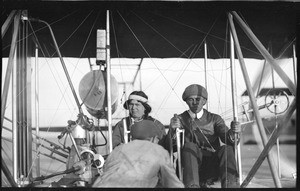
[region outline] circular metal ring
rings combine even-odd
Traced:
[[[265,97],[265,103],[267,108],[271,113],[280,114],[284,113],[288,108],[290,103],[289,104],[289,99],[287,94],[286,92],[281,90],[280,91],[270,90]]]

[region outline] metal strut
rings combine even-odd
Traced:
[[[240,62],[241,69],[243,74],[245,83],[248,91],[250,100],[253,107],[254,115],[258,125],[263,144],[265,146],[267,142],[267,137],[263,124],[262,120],[260,116],[257,104],[255,98],[252,88],[251,84],[246,68],[243,56],[241,49],[236,32],[232,19],[229,19],[230,23],[231,30],[235,45],[236,49],[236,53]],[[275,165],[270,154],[268,154],[268,160],[271,171],[272,176],[276,187],[282,187],[282,186],[277,173],[275,170]],[[233,13],[234,16],[237,17],[237,13],[236,15],[234,11]]]
[[[178,129],[177,127],[176,132],[176,136],[177,150],[178,166],[179,174],[179,178],[182,182],[183,180],[182,164],[181,161],[182,163],[181,156],[181,148],[183,147],[184,143],[184,129]],[[182,141],[180,141],[180,135],[182,132]]]
[[[77,106],[80,114],[83,114],[83,112],[77,96],[73,85],[67,69],[64,61],[60,52],[59,48],[57,44],[56,39],[52,30],[51,26],[45,21],[38,19],[30,18],[29,21],[34,21],[43,23],[49,28],[52,38],[54,42],[55,47],[61,62],[63,68],[69,84],[75,100]]]

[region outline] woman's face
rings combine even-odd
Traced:
[[[138,101],[133,99],[133,100],[130,101],[129,106],[129,111],[131,115],[134,119],[139,119],[143,117],[141,116],[143,116],[145,112],[145,108],[142,104],[142,103]]]

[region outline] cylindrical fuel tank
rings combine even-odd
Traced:
[[[79,87],[79,95],[83,103],[86,107],[88,112],[93,116],[99,119],[102,119],[107,118],[107,111],[104,110],[107,105],[106,85],[107,81],[106,79],[107,73],[103,71],[99,70],[92,70],[83,77],[80,82]],[[111,95],[112,113],[116,112],[117,107],[118,91],[118,84],[115,78],[111,75],[110,80],[111,78]]]

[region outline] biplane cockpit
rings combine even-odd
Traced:
[[[252,23],[246,23],[238,12],[207,4],[203,7],[192,4],[167,4],[158,9],[153,3],[148,11],[147,4],[136,4],[134,10],[114,4],[90,4],[89,11],[74,5],[72,11],[65,13],[68,8],[66,4],[54,11],[33,7],[28,10],[18,9],[6,2],[7,6],[6,19],[2,21],[3,57],[2,87],[1,104],[1,120],[2,132],[6,135],[2,137],[2,183],[8,187],[91,187],[96,179],[103,175],[103,168],[107,158],[113,149],[112,132],[116,121],[124,120],[124,131],[125,145],[130,139],[130,132],[125,120],[128,111],[118,109],[128,97],[128,91],[137,90],[146,90],[150,94],[149,99],[154,108],[153,115],[160,119],[168,132],[170,121],[174,114],[187,109],[180,95],[188,84],[197,83],[203,84],[208,91],[210,97],[205,107],[220,113],[228,123],[229,119],[242,122],[242,138],[240,143],[235,143],[235,155],[239,172],[239,183],[241,188],[248,186],[261,165],[267,170],[268,180],[278,188],[282,187],[282,176],[291,179],[293,185],[296,179],[295,160],[291,165],[280,161],[283,150],[279,151],[279,136],[288,125],[292,130],[283,138],[295,139],[296,87],[296,74],[295,35],[292,30],[295,8],[281,20],[275,21],[273,13],[281,12],[281,8],[266,9],[255,8],[259,17],[253,11],[244,16],[254,18]],[[176,129],[176,148],[170,145],[170,159],[180,181],[183,177],[181,150],[184,145],[185,129]],[[278,39],[273,45],[280,56],[276,59],[264,46],[273,34]],[[253,132],[257,133],[261,148],[255,145],[248,146],[253,150],[241,149],[241,144],[253,143]],[[292,146],[286,149],[290,158],[296,159],[294,141]],[[249,27],[256,24],[257,35],[266,39],[262,44]],[[270,155],[273,146],[278,148],[276,163]],[[269,29],[268,25],[281,23],[288,28]],[[112,65],[115,71],[123,66],[129,74],[127,79],[123,71],[112,73]],[[62,17],[55,20],[46,17],[59,12]],[[108,9],[95,10],[103,5],[116,10],[113,15]],[[242,158],[249,153],[254,155],[246,159],[250,164],[242,164]],[[258,24],[257,20],[264,20],[267,14],[272,21]],[[210,14],[208,23],[199,14]],[[268,79],[272,80],[270,87],[263,87]],[[63,29],[67,31],[66,41],[61,35]],[[227,18],[219,22],[220,12]],[[45,92],[43,97],[38,95],[41,88]],[[238,73],[235,69],[235,63],[239,63],[239,69]],[[182,35],[185,27],[191,32]],[[280,87],[274,85],[276,80],[281,82]],[[271,127],[266,134],[264,125]],[[43,119],[40,118],[40,110],[44,111]],[[239,39],[237,33],[246,33]],[[213,51],[207,52],[208,43]],[[220,28],[224,28],[229,31],[222,33]],[[73,45],[66,45],[68,40],[72,41]],[[278,45],[282,41],[286,43],[283,47]],[[240,28],[235,28],[234,22],[238,23]],[[39,18],[38,14],[44,14],[44,18]],[[45,105],[39,105],[42,98]],[[63,23],[59,22],[64,19],[70,19]],[[219,29],[213,28],[220,23]],[[217,48],[224,48],[223,53]],[[236,79],[236,72],[241,79]],[[141,37],[138,32],[146,34]],[[182,10],[185,5],[188,11]],[[77,25],[71,27],[70,22]],[[116,40],[119,36],[123,41]],[[247,70],[252,72],[249,77]],[[165,13],[170,13],[175,19]],[[261,181],[259,176],[255,181]],[[116,33],[116,26],[120,27]],[[43,72],[39,77],[39,70]],[[99,20],[100,15],[105,17]],[[58,28],[53,29],[56,23]],[[263,164],[264,159],[269,160]],[[162,32],[157,30],[162,27]],[[190,18],[197,16],[195,20]],[[79,37],[74,34],[79,33]]]

